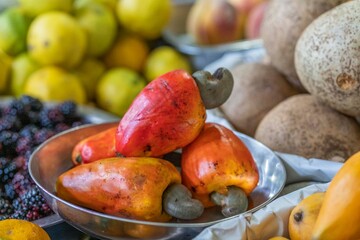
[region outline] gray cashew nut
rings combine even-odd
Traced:
[[[196,82],[199,89],[202,100],[206,109],[210,109],[218,107],[222,105],[229,98],[233,88],[234,82],[233,77],[231,73],[228,69],[224,68],[219,68],[212,74],[206,71],[201,70],[196,72],[192,75]]]
[[[226,195],[215,192],[211,193],[210,197],[212,201],[213,202],[217,205],[222,207],[222,213],[225,217],[229,217],[242,213],[246,211],[248,207],[248,199],[245,193],[241,188],[235,186],[231,186],[229,187],[228,188],[228,192]]]
[[[200,201],[196,199],[192,199],[191,193],[184,185],[180,184],[173,184],[168,186],[166,190],[164,191],[163,196],[163,208],[165,212],[174,217],[180,219],[187,220],[191,220],[197,218],[201,216],[204,210],[204,206]]]

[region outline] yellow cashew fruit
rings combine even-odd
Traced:
[[[324,192],[317,192],[310,195],[305,198],[295,206],[291,212],[289,219],[289,223],[288,227],[290,238],[292,240],[311,240],[311,234],[324,198],[325,194]]]
[[[360,153],[359,151],[348,159],[336,174],[330,183],[325,195],[320,211],[313,230],[312,239],[315,240],[339,240],[337,239],[346,240],[360,239],[360,228],[359,226],[360,218]]]

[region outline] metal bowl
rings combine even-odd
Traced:
[[[263,47],[263,43],[262,39],[244,39],[232,42],[222,44],[210,45],[199,45],[194,40],[186,31],[186,23],[189,12],[195,0],[172,0],[172,14],[169,23],[165,28],[163,32],[163,39],[173,46],[182,53],[188,56],[195,70],[199,70],[216,60],[220,58],[227,53],[240,53],[246,61],[248,59],[251,61],[260,60],[265,54]]]
[[[51,138],[38,147],[33,153],[29,162],[29,170],[31,176],[40,189],[50,207],[57,213],[67,222],[76,228],[92,236],[103,239],[191,239],[199,233],[205,228],[213,224],[233,218],[237,216],[227,218],[223,217],[218,207],[208,208],[200,218],[190,221],[184,221],[176,219],[166,223],[141,221],[118,217],[101,213],[75,205],[60,198],[56,195],[55,188],[55,183],[59,175],[73,167],[71,159],[71,153],[74,145],[84,138],[109,128],[118,125],[117,121],[112,123],[92,124],[78,127],[59,134]],[[286,178],[286,174],[285,169],[280,159],[269,149],[257,141],[245,135],[236,132],[237,136],[247,145],[253,156],[259,169],[260,177],[258,185],[249,198],[252,207],[245,214],[253,212],[263,207],[270,202],[280,193],[284,186]],[[178,153],[174,153],[165,158],[172,162],[177,166],[180,166]]]

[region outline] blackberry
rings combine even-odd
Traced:
[[[38,112],[42,110],[43,106],[43,104],[39,99],[26,95],[22,95],[18,101],[25,105],[27,110],[30,111]]]
[[[17,154],[21,155],[25,155],[27,151],[31,151],[32,147],[33,147],[33,143],[34,143],[32,138],[26,137],[20,137],[17,142],[16,145],[15,150]]]
[[[28,161],[32,153],[36,147],[57,133],[67,130],[72,127],[79,126],[89,122],[81,116],[77,114],[77,106],[73,101],[68,101],[55,105],[45,105],[38,99],[28,96],[24,96],[11,102],[5,107],[0,106],[0,201],[0,212],[0,219],[15,218],[34,221],[33,220],[50,215],[52,212],[29,175],[28,170]],[[11,205],[12,209],[8,206]]]
[[[19,130],[22,126],[22,124],[20,120],[17,116],[9,115],[4,115],[0,120],[0,132],[4,131],[5,130],[11,130],[15,131]]]
[[[9,115],[16,116],[20,118],[22,118],[25,114],[26,116],[26,111],[25,107],[20,101],[14,100],[9,104],[9,106],[7,110],[7,114]]]
[[[55,131],[49,129],[43,128],[44,129],[40,129],[37,133],[36,131],[34,138],[34,142],[37,146],[38,145],[42,143],[51,137],[55,135]]]
[[[22,196],[24,194],[32,188],[33,188],[35,184],[29,179],[31,179],[29,175],[28,171],[24,170],[19,170],[14,176],[11,182],[11,185],[14,191],[18,196]]]
[[[27,137],[31,139],[32,139],[37,131],[39,131],[40,128],[34,124],[30,124],[25,126],[20,130],[20,133],[19,131],[20,136]]]
[[[0,216],[3,215],[9,215],[13,213],[14,211],[13,207],[10,201],[4,198],[0,198]]]
[[[16,172],[17,168],[16,163],[14,161],[10,161],[4,166],[0,169],[0,183],[6,183],[12,179]]]
[[[17,195],[13,185],[10,183],[8,183],[4,185],[4,191],[5,195],[8,199],[13,200],[17,197]]]
[[[0,215],[0,221],[3,220],[9,219],[11,216],[12,215],[8,215],[4,214],[6,215]]]
[[[19,134],[16,132],[5,130],[4,130],[0,132],[0,141],[2,145],[2,149],[1,153],[5,156],[11,154],[9,155],[13,155],[15,152],[16,145],[19,138]]]
[[[77,110],[77,104],[72,101],[65,101],[61,103],[57,106],[57,107],[61,113],[62,113],[65,118],[71,118],[76,116]]]
[[[4,168],[8,163],[9,161],[10,163],[11,159],[4,157],[0,157],[0,169]]]
[[[54,128],[54,126],[58,123],[64,122],[65,118],[58,108],[54,107],[55,108],[44,108],[39,114],[39,122],[42,127],[47,128]]]
[[[59,132],[65,131],[71,128],[72,127],[67,124],[63,123],[58,123],[57,125],[56,123],[55,129],[54,127],[56,133],[61,133]]]
[[[14,213],[9,216],[8,217],[8,218],[15,219],[27,220],[26,215],[27,213],[25,212],[21,209],[17,210],[15,210]]]
[[[48,215],[51,213],[51,210],[46,203],[45,200],[40,193],[38,188],[36,185],[20,197],[15,201],[13,202],[13,206],[16,211],[21,210],[25,216],[25,220],[33,221]]]

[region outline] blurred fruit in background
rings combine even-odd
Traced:
[[[75,0],[19,0],[20,5],[27,15],[34,17],[46,12],[53,11],[59,11],[70,12],[72,8],[73,2]]]
[[[246,23],[245,30],[245,38],[249,39],[253,39],[260,38],[260,31],[265,12],[268,6],[268,0],[264,2],[260,3],[254,7],[249,11]]]
[[[84,88],[86,92],[87,98],[89,100],[95,100],[95,94],[98,82],[98,81],[106,69],[104,63],[99,60],[95,58],[87,58],[74,70],[74,74],[78,77]]]
[[[0,93],[4,93],[6,89],[8,80],[9,78],[12,61],[11,57],[9,56],[4,52],[0,49]]]
[[[267,6],[262,3],[266,3],[270,0],[196,0],[190,8],[186,21],[186,31],[192,39],[192,41],[200,45],[210,45],[226,43],[248,39],[260,38],[258,32],[259,32],[261,25],[265,7]],[[260,8],[259,5],[263,5]]]
[[[112,47],[104,56],[104,62],[108,68],[120,67],[124,67],[129,68],[136,71],[141,72],[144,66],[146,60],[148,56],[150,49],[147,42],[142,38],[137,35],[123,32],[124,33],[120,33]]]
[[[75,0],[74,4],[74,8],[78,8],[82,7],[87,4],[93,2],[101,4],[105,6],[109,9],[115,14],[117,4],[118,0]]]
[[[99,3],[94,2],[90,2],[76,9],[74,14],[77,21],[85,31],[88,35],[88,39],[86,55],[90,56],[100,56],[108,50],[112,44],[116,36],[117,30],[117,21],[115,17],[109,8]]]
[[[17,55],[14,59],[11,66],[11,71],[10,92],[14,95],[18,97],[22,94],[23,94],[23,88],[28,77],[35,71],[40,68],[40,65],[35,61],[31,58],[27,52],[24,52],[24,53]]]
[[[225,0],[199,0],[192,6],[187,19],[187,30],[197,43],[202,44],[216,44],[230,42],[243,38],[245,22],[245,14],[238,14],[234,6]]]
[[[172,0],[166,0],[55,0],[20,0],[14,5],[9,5],[4,11],[0,12],[0,95],[9,94],[15,96],[27,94],[45,101],[75,100],[77,103],[94,105],[105,110],[121,116],[135,97],[148,82],[145,76],[145,67],[147,64],[147,73],[151,76],[149,81],[161,74],[179,68],[191,71],[190,61],[173,48],[159,51],[158,47],[166,44],[163,40],[161,35],[170,17]]]
[[[100,107],[110,112],[120,116],[123,116],[131,104],[134,99],[140,91],[144,88],[146,84],[146,80],[139,74],[135,71],[125,68],[113,68],[104,74],[99,81],[96,94],[97,101]]]
[[[0,49],[9,55],[13,56],[22,52],[26,50],[26,37],[30,21],[24,14],[23,11],[18,8],[9,8],[4,11],[0,16]]]
[[[161,75],[172,70],[178,69],[182,69],[186,71],[191,74],[192,73],[191,66],[187,58],[181,54],[174,48],[170,46],[161,46],[154,49],[149,55],[146,61],[145,66],[144,73],[146,78],[149,82]]]
[[[75,18],[63,12],[51,11],[40,15],[34,19],[29,28],[27,39],[28,50],[31,57],[42,65],[55,65],[67,68],[72,68],[79,64],[86,51],[87,43],[87,38],[85,32]]]
[[[84,104],[86,101],[86,92],[78,77],[74,75],[59,67],[53,66],[47,66],[40,69],[31,74],[25,84],[24,89],[24,94],[30,95],[35,97],[43,101],[47,101],[51,100],[58,101],[72,100],[78,104]]]
[[[138,34],[147,39],[154,39],[160,37],[163,29],[169,21],[171,12],[171,0],[119,0],[117,7],[117,14],[120,24],[126,29],[133,32]]]

